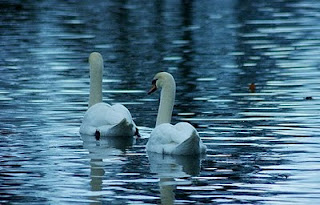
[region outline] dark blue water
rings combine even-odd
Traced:
[[[273,0],[267,1],[227,0],[119,1],[0,1],[0,156],[0,204],[271,204],[320,204],[320,199],[320,79],[320,2],[316,0]],[[150,88],[151,80],[157,71],[168,71],[176,78],[177,94],[172,122],[188,121],[196,127],[208,149],[207,155],[200,158],[191,158],[151,155],[145,152],[145,146],[156,119],[159,94],[148,96],[145,92]],[[88,57],[91,51],[99,51],[104,56],[104,101],[110,103],[122,102],[131,112],[142,134],[142,139],[112,139],[96,142],[89,138],[81,138],[79,131],[81,120],[87,108],[89,89]],[[255,90],[248,89],[251,83],[255,83]]]

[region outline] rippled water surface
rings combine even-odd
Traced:
[[[0,104],[0,204],[220,204],[320,204],[320,199],[320,23],[320,2],[316,0],[229,0],[117,1],[1,1],[0,12]],[[172,73],[177,82],[177,96],[172,122],[188,121],[196,127],[208,149],[206,156],[192,158],[164,156],[145,152],[145,146],[156,119],[159,93],[150,96],[146,95],[154,74],[162,70]],[[87,108],[89,88],[88,56],[93,50],[103,54],[105,63],[103,93],[105,102],[126,104],[140,129],[142,139],[109,139],[98,142],[87,136],[80,136],[79,131],[81,120]],[[251,83],[255,83],[255,89],[248,89]]]

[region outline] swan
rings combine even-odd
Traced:
[[[90,85],[89,104],[89,108],[86,112],[83,119],[82,123],[80,127],[80,134],[87,135],[95,136],[98,141],[102,137],[130,137],[135,135],[140,136],[137,128],[128,109],[121,104],[110,105],[106,103],[102,102],[102,89],[103,63],[103,59],[100,53],[96,52],[92,52],[89,57],[90,71]]]
[[[198,155],[206,152],[206,147],[201,140],[197,131],[192,125],[186,122],[181,122],[174,125],[170,124],[171,120],[175,97],[176,87],[175,81],[173,77],[170,73],[164,72],[159,72],[154,76],[152,83],[152,87],[148,93],[149,94],[155,92],[158,88],[162,88],[161,89],[160,103],[156,122],[156,126],[151,133],[145,149],[149,152],[161,153],[161,154],[184,155]]]

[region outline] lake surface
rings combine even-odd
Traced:
[[[69,1],[1,1],[0,12],[0,73],[0,204],[9,204],[282,204],[320,204],[320,0],[224,0],[120,1]],[[208,149],[206,156],[191,158],[165,156],[146,153],[145,146],[156,120],[159,92],[149,96],[145,92],[150,88],[152,77],[159,71],[168,71],[176,78],[177,93],[172,122],[188,121],[195,126]],[[88,55],[93,51],[99,51],[104,57],[104,101],[110,103],[123,103],[131,112],[143,136],[139,139],[113,139],[98,141],[80,136],[79,128],[88,103],[89,83]],[[255,89],[248,89],[251,83],[255,83]]]

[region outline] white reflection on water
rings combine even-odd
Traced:
[[[101,197],[108,195],[112,196],[116,193],[111,190],[106,189],[107,185],[103,183],[106,174],[110,172],[106,168],[108,164],[117,165],[123,166],[122,165],[126,164],[121,161],[125,160],[119,156],[129,148],[132,146],[134,139],[133,137],[129,138],[125,137],[121,138],[102,138],[98,141],[92,136],[85,135],[81,135],[83,142],[83,147],[89,151],[90,163],[90,176],[91,180],[90,183],[91,189],[92,194],[88,198],[94,202],[98,202]],[[115,183],[111,183],[111,184],[117,184]]]
[[[181,180],[181,178],[185,178],[191,176],[196,176],[200,174],[200,169],[202,156],[177,156],[165,155],[149,152],[147,153],[149,158],[151,172],[156,173],[158,178],[160,179],[159,183],[160,191],[161,204],[175,204],[175,190],[177,185],[188,185],[192,182],[188,181]]]

